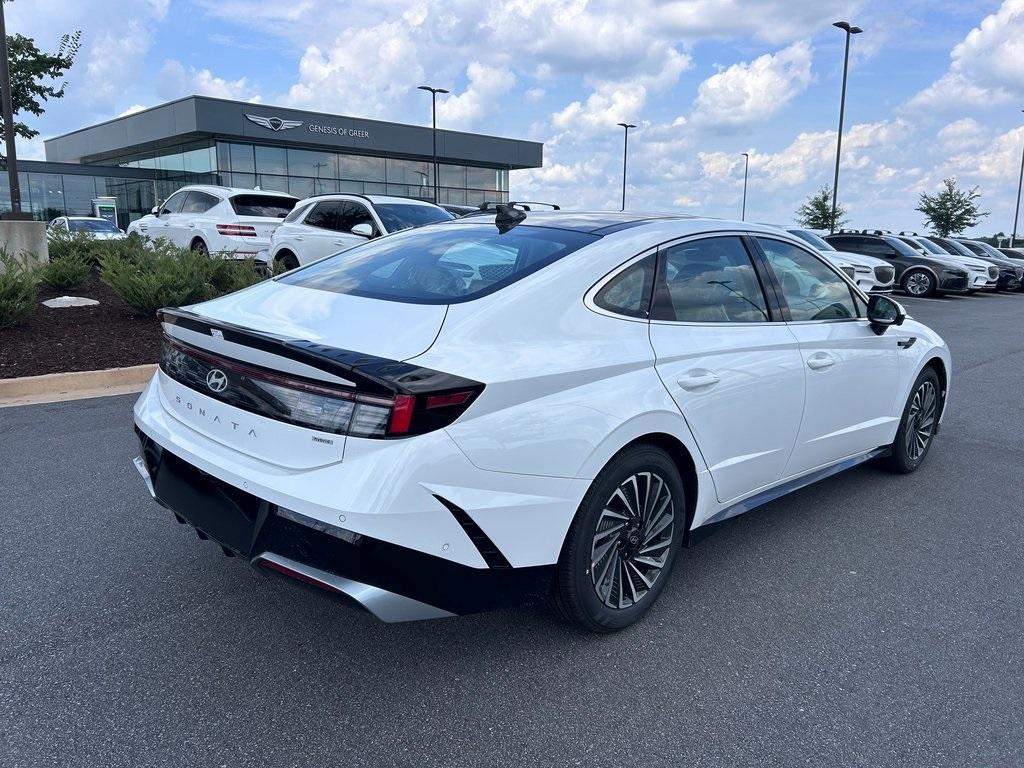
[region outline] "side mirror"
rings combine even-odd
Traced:
[[[902,325],[907,316],[905,310],[899,303],[884,295],[875,294],[870,296],[867,311],[867,317],[873,332],[880,336],[891,326],[897,326]]]
[[[151,214],[154,216],[159,216],[160,210],[160,206],[154,206],[151,210]]]
[[[350,229],[351,234],[367,238],[368,239],[373,237],[373,229],[372,225],[364,222],[357,224]]]

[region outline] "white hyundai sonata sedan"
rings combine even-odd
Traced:
[[[468,613],[550,596],[562,614],[593,631],[613,631],[635,622],[654,603],[694,533],[860,462],[879,458],[897,472],[912,472],[923,462],[938,430],[949,394],[950,358],[943,340],[886,296],[868,296],[804,242],[773,227],[706,219],[620,213],[525,212],[509,204],[493,215],[469,217],[383,237],[231,295],[161,315],[165,337],[161,366],[134,408],[142,451],[135,463],[156,500],[230,555],[348,598],[387,622]]]

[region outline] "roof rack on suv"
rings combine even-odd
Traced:
[[[909,236],[916,237],[920,236],[918,232],[912,231],[904,231],[906,230],[898,232],[900,236]]]
[[[530,205],[537,205],[550,206],[553,210],[557,211],[561,210],[560,205],[552,203],[535,201],[511,201],[507,203],[498,203],[489,201],[479,204],[479,210],[484,211],[495,210],[502,205],[512,207],[517,207],[526,211],[531,211]]]
[[[882,236],[881,235],[893,234],[888,230],[872,229],[865,229],[860,231],[862,234]]]
[[[863,232],[860,230],[845,228],[841,228],[843,229],[838,230],[837,234],[860,234]]]

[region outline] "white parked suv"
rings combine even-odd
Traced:
[[[320,586],[388,621],[450,616],[551,596],[562,613],[589,630],[606,632],[628,626],[651,608],[695,532],[875,457],[897,472],[911,473],[925,460],[946,408],[952,365],[944,340],[887,296],[867,296],[815,250],[778,228],[741,222],[628,213],[524,212],[509,203],[490,216],[474,216],[388,235],[210,302],[160,312],[165,342],[159,369],[135,405],[134,418],[142,449],[135,463],[154,498],[200,534],[262,569]]]
[[[297,198],[286,193],[208,185],[194,185],[181,188],[152,211],[153,215],[133,221],[128,230],[155,239],[165,239],[177,245],[205,253],[217,253],[239,258],[250,258],[266,261],[272,233],[295,206]]]
[[[349,194],[325,194],[299,201],[272,237],[269,262],[291,269],[348,248],[378,236],[453,218],[452,214],[440,207],[428,202],[401,197]]]
[[[65,235],[83,234],[95,240],[123,239],[127,236],[125,232],[106,219],[98,217],[74,216],[62,216],[54,219],[47,225],[47,234],[49,238],[58,237]]]
[[[841,268],[848,265],[853,271],[851,278],[866,294],[878,293],[889,294],[893,292],[895,281],[895,268],[884,260],[864,255],[838,250],[811,229],[789,229],[788,232],[798,237],[821,252],[823,256]]]

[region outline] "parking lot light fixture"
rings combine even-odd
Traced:
[[[745,159],[744,172],[743,191],[741,215],[741,221],[745,221],[745,213],[747,194],[747,187],[749,163],[749,153],[742,153],[742,155]]]
[[[439,193],[437,147],[436,94],[447,94],[451,92],[442,88],[437,88],[425,85],[420,85],[417,89],[430,92],[432,97],[432,161],[434,180],[434,203],[439,204]]]
[[[619,122],[618,125],[624,128],[623,166],[622,181],[622,204],[621,209],[623,212],[625,208],[626,186],[627,156],[628,142],[628,133],[629,129],[638,127],[636,125],[623,122]]]
[[[1024,183],[1024,143],[1022,143],[1022,149],[1021,162],[1014,218],[1014,223],[1009,245],[1010,248],[1014,248],[1016,239],[1021,199],[1021,190]]]
[[[862,33],[862,29],[845,21],[838,21],[832,25],[845,31],[845,48],[841,95],[839,122],[837,137],[837,147],[833,186],[832,187],[832,206],[830,226],[831,233],[835,234],[835,223],[837,208],[839,170],[844,119],[846,91],[847,87],[850,41],[852,35]]]

